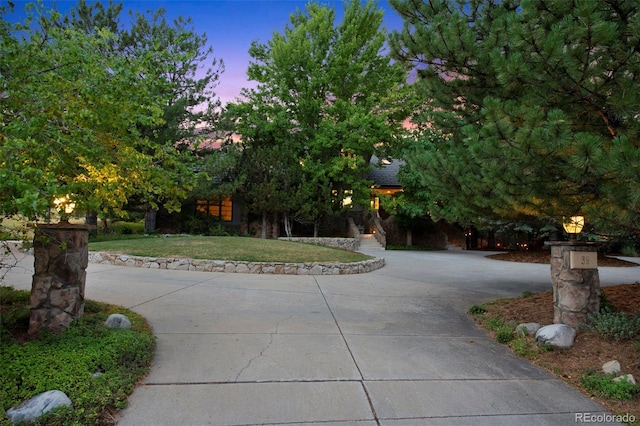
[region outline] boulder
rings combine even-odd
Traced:
[[[535,335],[537,331],[542,327],[539,323],[521,323],[516,327],[515,331],[517,335],[523,336],[527,334],[530,335]]]
[[[64,406],[72,407],[71,401],[64,392],[57,390],[52,390],[37,395],[16,407],[11,408],[6,411],[7,415],[14,424],[25,422],[31,422],[43,415],[57,408]]]
[[[104,323],[105,327],[110,328],[117,328],[126,329],[131,328],[131,323],[129,319],[125,315],[119,314],[111,314]]]
[[[613,381],[616,382],[627,381],[627,382],[632,384],[635,385],[636,383],[636,381],[633,375],[631,374],[627,374],[614,378]]]
[[[566,349],[573,346],[576,335],[575,329],[565,324],[553,324],[542,327],[536,332],[535,337],[536,341],[540,344],[546,344],[555,349]]]
[[[620,372],[621,371],[621,367],[618,361],[617,360],[613,360],[605,363],[602,367],[602,371],[606,374],[616,374]]]

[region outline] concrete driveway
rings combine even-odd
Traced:
[[[158,349],[150,373],[131,396],[129,407],[120,414],[119,425],[251,425],[255,424],[348,425],[573,425],[578,414],[605,414],[603,408],[545,372],[511,355],[508,350],[485,336],[464,312],[472,305],[497,298],[550,289],[549,266],[503,262],[485,259],[486,253],[452,250],[440,252],[371,252],[385,257],[388,265],[373,273],[344,276],[293,276],[210,273],[143,269],[91,264],[88,269],[86,297],[127,307],[148,318],[158,339]],[[599,268],[602,286],[640,281],[640,267],[630,268]],[[32,258],[26,258],[5,279],[19,288],[30,288]]]

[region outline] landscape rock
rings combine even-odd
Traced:
[[[636,384],[636,381],[633,375],[631,374],[627,374],[625,375],[624,375],[614,378],[613,381],[616,382],[626,381],[634,385]]]
[[[516,327],[515,332],[519,335],[520,335],[524,336],[526,334],[531,335],[535,335],[537,331],[542,327],[539,323],[521,323]]]
[[[575,329],[565,324],[553,324],[542,327],[536,332],[535,337],[536,341],[540,344],[547,344],[556,349],[567,349],[573,346],[576,335]]]
[[[121,314],[111,314],[104,323],[105,327],[110,328],[117,328],[126,329],[131,328],[131,323],[129,319],[125,315]]]
[[[52,390],[37,395],[16,407],[11,408],[6,411],[7,415],[14,424],[25,422],[31,422],[43,415],[57,408],[64,406],[72,407],[71,401],[64,392],[57,390]]]
[[[605,363],[602,367],[602,371],[606,374],[615,374],[620,372],[621,368],[620,364],[617,360],[613,360]]]

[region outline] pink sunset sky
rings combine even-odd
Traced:
[[[140,13],[149,10],[154,11],[161,7],[167,10],[168,17],[173,18],[180,15],[192,18],[195,29],[198,33],[206,33],[209,43],[214,49],[213,57],[224,60],[225,70],[220,79],[216,94],[224,104],[237,98],[242,87],[253,87],[252,83],[247,81],[246,72],[250,59],[248,52],[251,42],[255,40],[266,42],[271,38],[274,32],[281,32],[289,22],[289,16],[298,9],[303,9],[309,2],[305,0],[195,0],[188,1],[173,0],[124,0],[121,22],[125,20],[129,9]],[[389,30],[399,30],[402,26],[402,21],[398,14],[392,9],[386,0],[378,1],[378,7],[385,11],[384,26]],[[60,12],[65,13],[76,4],[76,0],[47,0],[42,3],[48,8],[55,6]],[[21,20],[25,17],[24,8],[31,1],[13,0],[15,6],[15,13],[6,17],[12,20]],[[344,2],[335,0],[315,1],[336,8],[336,22],[341,22]],[[1,4],[6,5],[8,0],[0,0]],[[108,4],[108,0],[100,0],[104,5]]]

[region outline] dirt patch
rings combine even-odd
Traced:
[[[580,329],[578,329],[574,347],[567,350],[557,350],[538,353],[529,361],[548,371],[604,406],[614,414],[631,414],[640,420],[640,399],[636,396],[634,400],[624,401],[608,400],[592,394],[580,381],[580,377],[588,371],[600,371],[604,363],[611,360],[619,360],[622,374],[633,374],[636,379],[640,381],[640,340],[617,342],[604,339],[599,334]],[[553,306],[552,291],[511,299],[506,299],[486,304],[487,311],[485,317],[501,316],[505,322],[519,323],[536,322],[545,325],[553,323]],[[640,314],[640,283],[634,283],[602,288],[601,291],[615,312],[623,312],[629,315]],[[512,252],[503,254],[487,256],[494,259],[535,263],[549,263],[548,252]],[[608,257],[603,257],[599,261],[599,266],[615,266],[626,267],[639,265]]]

